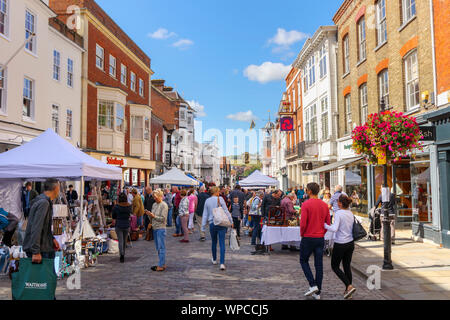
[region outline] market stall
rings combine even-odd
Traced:
[[[18,220],[22,220],[23,216],[20,196],[21,192],[21,187],[25,181],[43,181],[49,178],[54,178],[60,181],[81,181],[81,195],[79,199],[83,199],[84,183],[89,180],[95,188],[95,181],[114,180],[122,180],[122,169],[105,164],[91,157],[81,151],[55,133],[51,128],[44,133],[27,143],[10,151],[0,154],[0,203],[2,208]],[[71,219],[64,201],[54,207],[54,219],[53,230],[61,244],[61,248],[65,249],[67,243],[81,241],[95,236],[87,218],[88,203],[90,202],[90,208],[100,215],[102,206],[100,199],[90,199],[90,201],[80,201],[79,216],[77,220],[77,229],[82,231],[72,233]],[[65,190],[60,190],[63,198]],[[106,233],[99,238],[106,238]],[[103,223],[104,228],[104,219],[99,218]],[[60,257],[61,262],[64,257]]]
[[[238,182],[238,183],[242,188],[249,189],[257,189],[273,187],[277,187],[280,185],[279,184],[278,180],[274,179],[263,174],[258,170],[255,170],[251,175],[244,179]]]
[[[198,186],[199,182],[196,180],[187,176],[184,172],[177,168],[172,168],[171,170],[164,174],[150,180],[150,184],[161,185],[168,185],[189,186]]]
[[[262,236],[261,243],[265,245],[271,245],[280,243],[284,244],[288,244],[292,245],[299,246],[301,239],[300,231],[300,227],[282,227],[270,226],[264,225],[262,231]]]

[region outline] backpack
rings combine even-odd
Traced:
[[[5,229],[9,224],[8,216],[10,214],[7,212],[2,208],[0,208],[0,230]]]

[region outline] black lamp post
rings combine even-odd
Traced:
[[[393,270],[394,268],[392,264],[391,253],[392,249],[391,234],[391,219],[388,208],[390,197],[390,192],[387,192],[384,198],[382,193],[383,204],[382,205],[382,213],[383,217],[382,221],[383,225],[384,245],[384,253],[383,270]],[[387,166],[386,162],[383,166],[383,188],[388,190],[387,171]],[[385,101],[383,97],[380,102],[380,112],[384,112],[386,109]]]

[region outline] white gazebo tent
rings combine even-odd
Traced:
[[[239,185],[243,188],[250,189],[261,188],[276,187],[280,186],[278,180],[274,179],[263,174],[258,170],[255,170],[251,175],[244,179],[240,181],[239,180]]]
[[[122,180],[122,170],[104,163],[89,156],[75,147],[67,141],[55,133],[52,129],[49,129],[29,142],[21,146],[4,153],[0,154],[0,183],[3,189],[9,189],[8,185],[14,186],[17,190],[17,184],[21,185],[24,180],[42,181],[49,178],[53,178],[63,181],[77,181],[81,180],[81,194],[80,198],[83,199],[84,183],[85,180]],[[0,203],[9,201],[8,198],[11,194],[6,191],[3,194],[0,189]],[[13,209],[11,213],[21,218],[21,212],[17,212]],[[79,211],[83,212],[83,200]]]
[[[198,181],[191,178],[184,174],[184,172],[177,168],[172,168],[171,170],[164,174],[155,178],[150,179],[150,184],[166,184],[175,185],[198,186],[199,182]]]

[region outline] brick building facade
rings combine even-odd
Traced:
[[[139,185],[146,184],[151,170],[155,169],[155,163],[152,159],[151,136],[151,103],[150,83],[152,73],[150,59],[103,10],[98,6],[94,0],[51,0],[49,4],[63,22],[70,24],[74,16],[67,14],[67,8],[71,5],[79,6],[80,10],[78,17],[80,23],[76,26],[77,32],[84,36],[86,53],[83,58],[83,93],[81,131],[81,146],[92,156],[107,163],[110,157],[125,159],[123,168],[126,178],[126,184]]]

